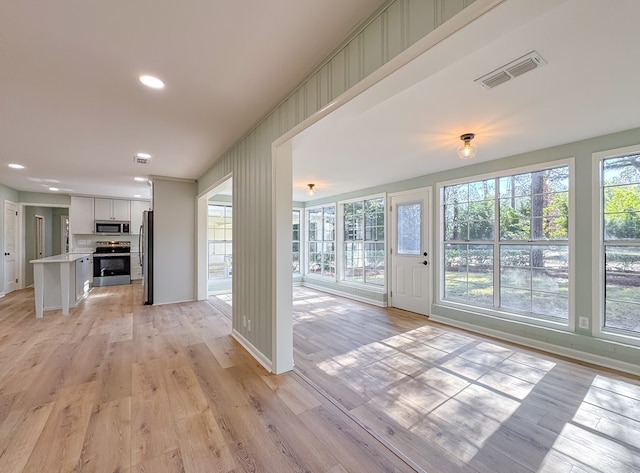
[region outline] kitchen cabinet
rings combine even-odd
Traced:
[[[89,279],[89,275],[90,265],[89,261],[93,258],[90,256],[84,256],[76,261],[75,263],[76,277],[75,275],[76,288],[76,293],[75,291],[76,298],[75,300],[77,301],[87,293],[88,293],[90,284]]]
[[[130,200],[94,198],[94,212],[95,220],[99,220],[106,221],[110,220],[119,221],[130,221]]]
[[[86,197],[81,197],[71,196],[71,203],[69,217],[69,230],[71,234],[94,234],[94,198]]]
[[[136,235],[140,233],[140,228],[142,224],[143,211],[150,209],[150,201],[135,201],[135,200],[131,202],[130,211],[131,209],[131,222],[130,233]]]
[[[131,280],[142,280],[142,268],[140,264],[140,259],[139,253],[136,252],[131,254],[130,269]]]

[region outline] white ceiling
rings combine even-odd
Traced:
[[[306,201],[305,184],[316,183],[315,199],[552,146],[640,126],[640,91],[639,87],[640,69],[637,22],[640,17],[640,3],[636,0],[617,0],[613,3],[600,0],[508,0],[411,62],[294,138],[294,200]],[[549,64],[488,91],[474,83],[475,79],[527,53],[535,49]],[[479,152],[472,161],[461,161],[455,156],[460,134],[474,131]]]
[[[133,176],[160,175],[184,178],[196,178],[295,85],[357,26],[383,4],[385,0],[185,0],[160,2],[156,0],[60,1],[3,0],[0,10],[0,182],[17,190],[47,192],[50,185],[60,188],[61,192],[126,197],[149,195],[147,185],[133,181]],[[161,92],[143,88],[136,79],[142,72],[157,75],[168,84]],[[152,163],[144,167],[132,163],[135,152],[152,153]],[[20,171],[8,169],[7,163],[21,163],[27,168]]]
[[[159,175],[195,179],[344,38],[353,28],[383,4],[385,0],[270,0],[157,2],[152,0],[93,2],[77,0],[38,2],[31,0],[3,0],[0,14],[0,183],[19,190],[46,192],[50,184],[70,193],[123,197],[148,196],[147,185],[133,181],[133,176]],[[601,0],[508,0],[434,47],[294,138],[294,200],[306,201],[305,184],[317,183],[316,199],[640,126],[638,82],[640,67],[636,34],[640,3],[636,0],[616,0],[615,5]],[[491,90],[482,89],[473,80],[533,50],[537,50],[549,64]],[[464,132],[475,132],[479,155],[471,162],[458,160],[454,152]],[[165,80],[167,88],[159,92],[141,87],[136,78],[141,73],[153,73]],[[135,166],[132,156],[142,150],[155,156],[147,167]],[[6,167],[9,162],[23,163],[27,168],[17,172]]]

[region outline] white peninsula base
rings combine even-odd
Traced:
[[[69,307],[75,307],[78,301],[88,294],[89,288],[89,262],[90,254],[63,254],[29,261],[34,264],[34,276],[35,298],[36,318],[43,318],[43,311],[61,309],[64,315],[69,315]]]

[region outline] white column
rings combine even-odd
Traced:
[[[272,152],[272,205],[273,217],[272,282],[273,311],[272,371],[277,374],[292,370],[294,366],[293,347],[292,268],[291,260],[292,256],[292,149],[291,140],[284,144],[274,148]]]

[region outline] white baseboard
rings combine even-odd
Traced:
[[[315,290],[328,293],[349,299],[368,304],[380,307],[387,307],[386,303],[363,297],[346,292],[344,292],[322,286],[316,285],[305,280],[302,284],[303,287],[308,287]]]
[[[443,324],[467,330],[517,344],[573,359],[577,361],[587,362],[596,365],[640,376],[640,365],[629,363],[590,353],[545,342],[535,340],[504,332],[475,325],[450,319],[446,317],[430,314],[429,319]]]
[[[232,332],[232,337],[242,345],[267,371],[271,373],[273,372],[271,360],[267,359],[260,351],[241,334],[237,330],[233,329]]]

